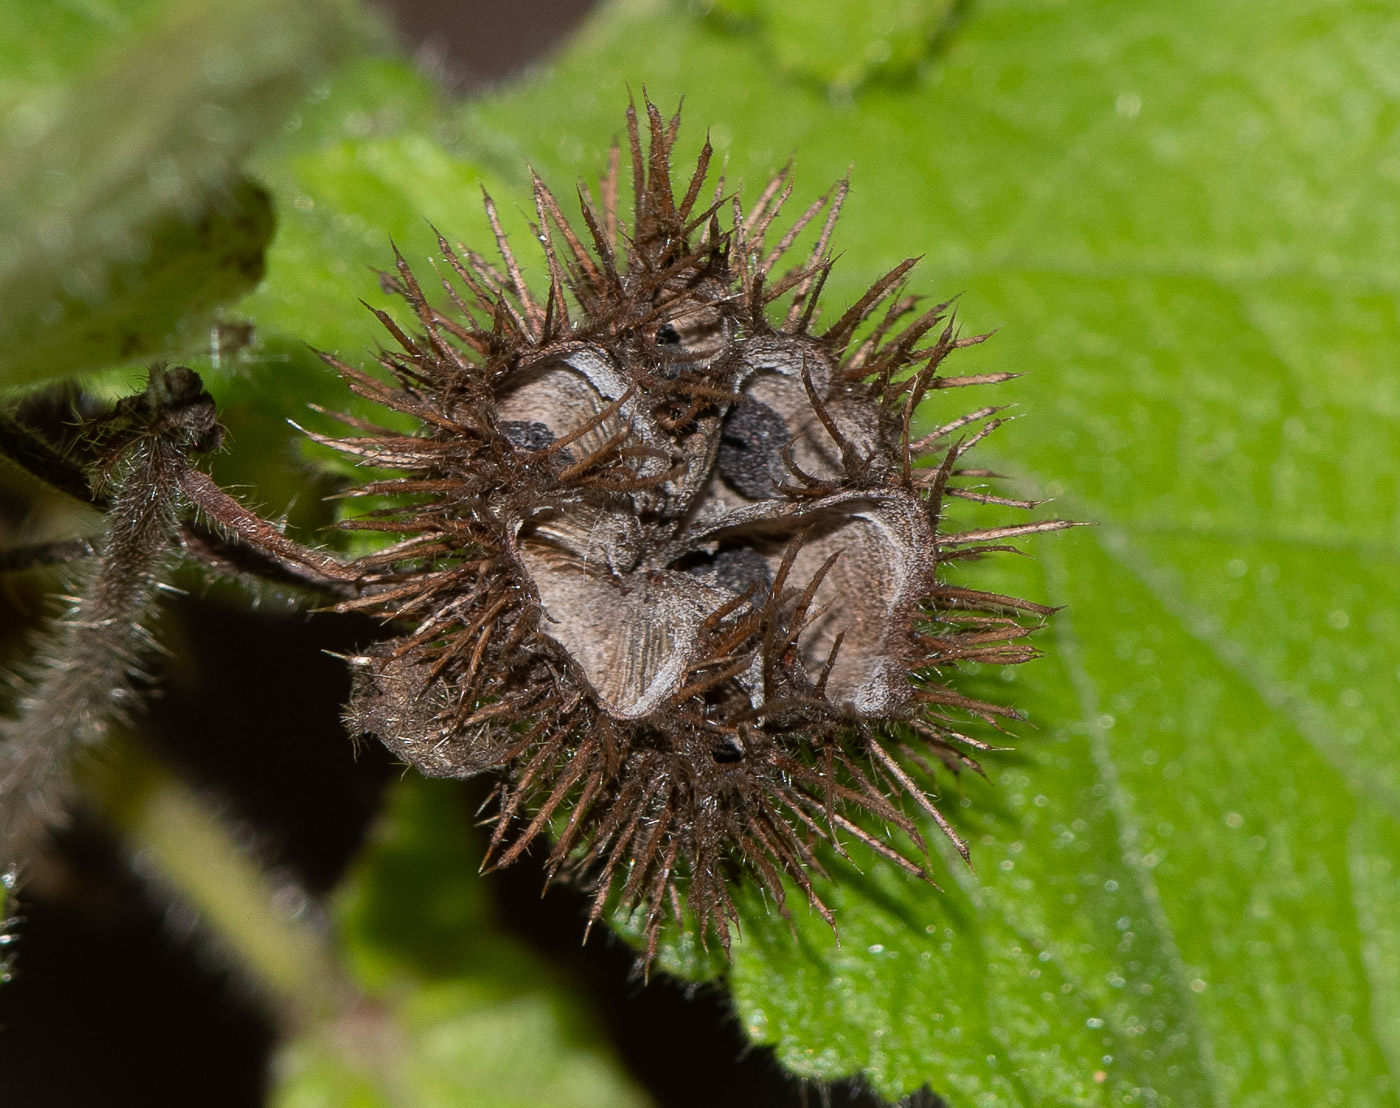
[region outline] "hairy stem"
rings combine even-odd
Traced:
[[[195,374],[179,369],[153,368],[145,393],[122,402],[91,430],[104,444],[92,485],[107,503],[106,530],[97,543],[98,561],[80,575],[66,611],[36,642],[13,715],[0,721],[0,867],[21,867],[42,843],[45,829],[61,819],[72,789],[71,768],[76,752],[104,740],[114,720],[122,719],[136,703],[135,681],[142,676],[142,661],[155,646],[143,623],[151,613],[163,574],[175,551],[175,537],[184,503],[180,482],[188,451],[210,449],[221,438],[211,401]]]
[[[106,757],[94,762],[81,777],[85,795],[94,802],[134,854],[141,854],[157,889],[190,907],[218,953],[268,1001],[283,1028],[303,1027],[333,1017],[355,1003],[355,992],[340,969],[326,938],[306,920],[302,909],[309,899],[288,881],[272,877],[237,844],[235,837],[206,800],[128,741],[117,741]]]

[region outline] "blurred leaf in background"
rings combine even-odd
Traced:
[[[336,63],[364,44],[367,22],[350,0],[240,0],[214,5],[185,0],[64,4],[7,0],[0,7],[5,29],[0,54],[0,380],[20,384],[99,368],[159,351],[176,328],[253,286],[262,274],[260,255],[273,234],[269,200],[260,190],[236,179],[236,167]]]
[[[235,309],[258,327],[258,351],[214,384],[242,437],[228,467],[274,505],[294,495],[281,416],[303,419],[307,402],[343,406],[338,384],[302,343],[365,359],[381,337],[357,298],[387,305],[372,269],[390,265],[389,235],[425,274],[435,248],[429,220],[456,242],[487,243],[477,195],[488,184],[519,242],[527,232],[528,162],[557,190],[598,173],[630,86],[669,107],[684,97],[688,142],[708,131],[747,192],[795,155],[804,199],[854,168],[827,311],[840,310],[882,269],[920,252],[915,288],[937,298],[956,293],[966,331],[997,330],[992,342],[961,354],[963,372],[1026,371],[985,403],[1019,402],[1022,418],[979,449],[1024,492],[1058,497],[1055,511],[1099,526],[1027,545],[1035,558],[961,570],[980,584],[1067,606],[1040,641],[1050,657],[1018,672],[976,672],[968,681],[1029,713],[1017,752],[988,760],[989,781],[948,782],[943,803],[973,840],[975,870],[944,864],[938,893],[862,856],[827,895],[840,923],[840,946],[822,922],[798,910],[793,930],[752,897],[728,976],[743,1025],[796,1073],[825,1079],[862,1070],[891,1099],[928,1084],[953,1105],[1395,1105],[1400,1051],[1400,673],[1394,644],[1400,640],[1400,269],[1400,16],[1390,4],[1283,1],[1267,10],[1203,0],[1065,4],[1027,0],[922,5],[833,3],[826,21],[798,0],[724,0],[709,10],[652,0],[607,5],[548,71],[477,101],[453,105],[403,62],[379,54],[347,60],[248,165],[275,199],[278,223],[262,286]],[[65,289],[63,265],[6,202],[0,278]],[[453,845],[406,831],[397,867],[433,867]],[[396,958],[394,928],[347,930],[364,964]],[[27,142],[35,127],[10,111],[5,143]],[[421,983],[422,1003],[471,991]]]

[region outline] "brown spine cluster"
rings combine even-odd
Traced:
[[[819,327],[818,297],[833,264],[827,248],[847,186],[842,182],[779,233],[774,224],[792,189],[785,171],[745,210],[709,178],[709,143],[678,196],[670,173],[677,126],[647,103],[643,127],[627,112],[634,203],[630,226],[619,215],[620,152],[615,148],[597,197],[581,187],[582,228],[575,228],[538,178],[533,189],[549,283],[542,300],[529,288],[488,197],[499,262],[438,239],[447,267],[444,308],[431,301],[400,256],[393,282],[417,318],[411,333],[377,312],[399,348],[380,357],[392,384],[329,358],[355,392],[421,422],[410,436],[364,424],[331,446],[398,475],[357,489],[395,502],[345,525],[394,533],[399,540],[355,566],[372,588],[344,608],[371,610],[404,630],[362,657],[349,719],[430,776],[499,778],[491,859],[505,866],[538,840],[549,841],[547,870],[593,888],[592,919],[614,906],[641,909],[651,957],[661,923],[689,905],[702,931],[728,944],[734,913],[730,884],[746,870],[783,906],[786,877],[830,920],[810,876],[822,870],[817,844],[855,838],[916,875],[922,866],[860,821],[901,829],[923,851],[912,801],[967,852],[925,792],[935,761],[958,771],[984,743],[965,732],[968,719],[997,724],[1015,712],[959,694],[945,679],[960,662],[1017,663],[1035,654],[1025,639],[1046,608],[946,583],[939,570],[1059,521],[950,534],[941,517],[947,496],[1029,508],[967,486],[961,454],[997,426],[995,407],[964,414],[911,442],[914,410],[935,391],[1007,378],[943,376],[946,356],[978,339],[957,338],[946,303],[923,311],[901,289],[910,260],[884,275],[831,325]],[[816,241],[800,262],[778,270],[804,231]]]

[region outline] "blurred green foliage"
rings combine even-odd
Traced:
[[[838,94],[848,94],[852,88],[872,79],[901,79],[930,57],[941,33],[955,16],[956,0],[870,0],[864,3],[805,4],[782,0],[715,0],[707,9],[725,23],[728,32],[758,40],[771,60],[789,77],[811,79]]]
[[[194,2],[38,4],[9,0],[0,7],[5,29],[0,36],[0,349],[0,377],[16,383],[91,370],[158,351],[173,330],[250,288],[261,275],[259,256],[273,233],[266,197],[236,179],[236,167],[332,66],[363,46],[368,26],[349,0],[305,0],[297,4],[252,0],[215,5]]]
[[[1035,557],[965,569],[979,584],[1066,606],[1040,640],[1050,657],[1018,671],[969,675],[1031,716],[1014,752],[988,760],[989,780],[948,781],[943,802],[974,843],[975,872],[941,857],[938,892],[860,854],[829,892],[841,936],[801,909],[790,925],[750,896],[728,976],[742,1024],[798,1074],[826,1078],[861,1071],[891,1098],[929,1083],[953,1105],[1394,1105],[1400,1097],[1400,666],[1400,315],[1400,12],[1381,2],[1150,0],[1134,3],[986,0],[965,5],[839,2],[720,0],[708,10],[649,0],[607,6],[548,70],[483,99],[456,105],[393,56],[350,50],[363,28],[307,35],[302,18],[327,6],[244,2],[202,26],[212,55],[251,59],[231,87],[165,37],[197,8],[172,2],[35,10],[8,0],[0,115],[0,365],[17,385],[122,358],[100,335],[131,332],[208,370],[238,443],[218,473],[251,483],[274,510],[305,490],[282,419],[347,401],[306,343],[361,361],[382,339],[358,298],[388,307],[373,270],[391,265],[390,236],[427,273],[437,224],[454,242],[487,243],[478,188],[494,193],[518,242],[527,236],[528,160],[560,192],[599,171],[631,87],[669,107],[684,97],[689,143],[706,130],[747,192],[795,155],[803,201],[852,168],[853,192],[835,244],[844,253],[826,292],[833,311],[907,253],[923,254],[914,284],[933,297],[957,293],[964,328],[997,335],[960,356],[963,372],[1025,371],[984,402],[1018,402],[1023,417],[980,449],[1025,492],[1059,498],[1055,510],[1098,526],[1026,544]],[[476,885],[451,878],[475,868],[465,831],[443,825],[443,792],[408,787],[340,916],[345,957],[401,1017],[425,1089],[498,1072],[482,1043],[542,1036],[538,1068],[499,1089],[556,1104],[558,1065],[616,1080],[574,1039],[566,1006],[490,922]],[[275,197],[278,223],[262,286],[227,312],[256,324],[255,344],[215,368],[190,343],[213,297],[243,281],[197,236],[154,237],[151,220],[205,211],[237,168],[253,173]],[[282,1103],[390,1103],[327,1054],[320,1031],[290,1046]],[[111,76],[136,57],[180,75],[176,100]],[[18,155],[38,134],[97,136],[54,163]],[[694,975],[715,968],[679,938],[669,964]],[[141,282],[166,290],[180,271],[192,298],[143,303]],[[928,405],[930,423],[975,402],[943,393]],[[251,31],[274,8],[285,40]],[[12,351],[42,335],[43,360]],[[483,974],[488,950],[510,971]]]

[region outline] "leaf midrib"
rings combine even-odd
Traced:
[[[1134,577],[1187,634],[1207,648],[1212,658],[1224,669],[1250,687],[1272,714],[1288,713],[1287,725],[1297,732],[1324,763],[1333,768],[1354,799],[1365,799],[1377,805],[1390,820],[1400,825],[1400,792],[1383,786],[1356,764],[1346,751],[1328,743],[1324,736],[1327,709],[1308,695],[1294,692],[1250,661],[1250,650],[1226,633],[1220,623],[1183,598],[1185,590],[1173,587],[1168,572],[1157,567],[1123,530],[1105,527],[1098,540],[1106,555]]]

